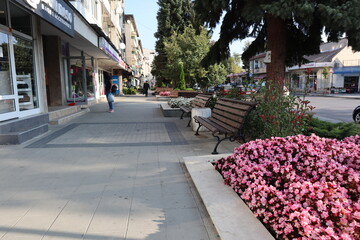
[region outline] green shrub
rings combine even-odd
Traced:
[[[123,87],[122,91],[124,92],[122,93],[126,95],[128,90],[128,88],[124,87]]]
[[[309,135],[313,133],[317,135],[317,136],[329,138],[335,138],[339,140],[343,139],[343,138],[355,135],[360,135],[360,126],[354,123],[347,123],[343,122],[339,123],[332,123],[320,120],[320,119],[315,118],[311,118],[309,121],[309,125],[308,129],[304,133],[305,135]]]
[[[137,92],[137,90],[133,88],[129,88],[128,90],[128,94],[133,95],[135,95]]]
[[[124,86],[123,90],[123,94],[128,95],[132,95],[136,94],[137,90],[133,88],[125,88]]]
[[[257,104],[256,108],[250,112],[244,127],[246,136],[251,139],[259,139],[269,138],[274,136],[279,137],[284,137],[294,135],[301,134],[308,129],[308,124],[313,107],[309,105],[309,101],[304,101],[297,97],[293,96],[284,96],[282,89],[268,88],[273,91],[268,90],[262,97],[256,100]]]

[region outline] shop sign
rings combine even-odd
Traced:
[[[22,5],[27,7],[42,18],[72,37],[74,36],[74,12],[68,4],[62,0],[15,0]]]
[[[99,48],[115,61],[124,69],[126,69],[126,65],[125,62],[124,62],[116,51],[108,42],[104,37],[99,37]]]

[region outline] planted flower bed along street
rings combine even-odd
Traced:
[[[236,148],[233,155],[219,160],[215,163],[215,167],[222,175],[226,184],[230,185],[248,205],[253,212],[267,227],[277,239],[295,239],[299,240],[310,239],[333,240],[360,240],[360,136],[348,137],[341,141],[335,139],[321,138],[315,135],[308,136],[298,135],[283,138],[279,137],[263,140],[257,140],[246,143]]]

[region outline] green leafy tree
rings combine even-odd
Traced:
[[[177,88],[181,89],[179,90],[184,90],[186,89],[185,76],[184,70],[184,66],[183,62],[179,62],[179,80]]]
[[[171,79],[167,78],[163,73],[164,65],[167,61],[167,55],[165,50],[164,52],[164,42],[174,33],[182,33],[186,27],[194,23],[194,14],[189,0],[158,0],[159,9],[157,13],[158,28],[155,34],[156,39],[157,39],[155,47],[156,53],[157,53],[154,59],[152,67],[152,74],[156,77],[158,85],[166,84],[170,83]]]
[[[241,58],[240,54],[236,54],[235,52],[235,54],[227,59],[223,60],[222,62],[225,66],[227,70],[228,73],[240,73],[242,70],[240,63],[241,65]]]
[[[216,1],[206,0],[194,0],[195,8],[197,14],[201,21],[211,28],[215,28],[224,14],[221,26],[220,38],[211,48],[209,53],[202,63],[209,64],[214,62],[218,62],[230,56],[229,45],[234,39],[244,39],[248,37],[254,37],[255,39],[243,54],[243,60],[249,58],[259,52],[267,50],[271,51],[272,56],[271,61],[267,66],[268,79],[272,79],[277,87],[282,86],[285,72],[285,66],[305,62],[302,56],[318,53],[321,40],[321,35],[324,30],[329,41],[336,41],[345,34],[354,50],[360,51],[360,0],[280,0],[276,1],[262,0],[220,0]]]
[[[229,73],[225,65],[221,63],[219,64],[214,64],[209,66],[208,71],[206,75],[206,80],[202,82],[201,83],[202,86],[206,87],[213,86],[223,83],[226,79],[226,77]]]
[[[163,66],[163,75],[168,79],[172,79],[172,85],[177,86],[176,82],[175,82],[178,78],[178,65],[173,63],[182,62],[184,67],[185,79],[187,85],[192,87],[195,83],[199,83],[199,79],[206,79],[207,70],[201,66],[200,67],[200,62],[203,58],[208,52],[210,47],[209,37],[206,30],[202,29],[198,35],[195,29],[189,26],[190,27],[186,27],[183,33],[178,33],[174,32],[172,36],[164,42],[164,51],[167,56],[167,62]]]

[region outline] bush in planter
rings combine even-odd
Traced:
[[[360,239],[360,150],[359,146],[360,136],[349,137],[341,141],[334,139],[321,138],[314,135],[310,136],[298,135],[284,138],[279,137],[263,140],[258,140],[246,143],[235,149],[234,154],[226,158],[222,158],[215,163],[215,167],[222,175],[226,184],[230,185],[248,205],[254,213],[270,230],[279,239],[335,239],[344,239],[351,240]]]
[[[136,89],[132,88],[123,88],[123,94],[129,95],[133,95],[136,94]]]
[[[245,132],[246,136],[252,139],[259,139],[269,138],[275,136],[283,137],[291,135],[301,134],[308,130],[308,123],[311,116],[311,111],[315,108],[309,105],[309,101],[300,99],[299,97],[291,96],[284,96],[282,89],[275,90],[273,88],[271,92],[259,93],[263,97],[256,98],[257,105],[255,109],[250,112],[245,123]]]
[[[191,100],[192,102],[193,98],[189,98],[179,97],[177,98],[173,98],[168,100],[168,105],[172,108],[179,108],[181,106],[190,106],[191,104]]]
[[[128,90],[129,89],[125,87],[124,86],[122,90],[124,95],[126,95]]]
[[[309,135],[312,133],[316,134],[317,136],[330,138],[343,139],[343,138],[355,135],[360,135],[360,127],[358,124],[352,123],[343,123],[345,122],[337,123],[332,123],[320,120],[316,118],[311,118],[308,123],[309,127],[306,132],[305,130],[303,134]]]

